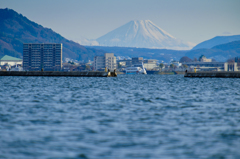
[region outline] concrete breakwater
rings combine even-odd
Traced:
[[[184,77],[197,78],[203,78],[207,77],[214,78],[240,78],[240,72],[195,72],[197,73],[191,72],[187,72],[189,73],[185,73]]]
[[[0,76],[60,76],[79,77],[116,77],[117,75],[117,73],[113,72],[99,72],[95,71],[81,72],[67,72],[49,71],[0,71]]]

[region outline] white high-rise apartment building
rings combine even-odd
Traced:
[[[94,59],[94,70],[103,69],[107,68],[108,69],[112,70],[116,69],[116,56],[115,58],[114,53],[105,53],[104,56],[95,56]]]

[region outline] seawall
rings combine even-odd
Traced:
[[[114,72],[97,72],[93,71],[85,72],[67,72],[49,71],[0,71],[0,76],[60,76],[65,77],[63,76],[76,77],[115,77],[118,75]]]
[[[185,73],[184,77],[197,78],[203,78],[207,77],[214,78],[240,78],[240,72],[219,72],[215,71],[217,72],[198,72],[194,73],[194,72]]]

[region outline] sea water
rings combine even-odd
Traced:
[[[19,159],[42,158],[61,159],[65,158],[112,159],[133,159],[186,158],[240,158],[240,79],[206,78],[185,78],[181,75],[120,75],[115,78],[73,77],[0,77],[0,158]]]

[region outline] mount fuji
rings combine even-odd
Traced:
[[[186,50],[191,49],[194,45],[190,43],[179,40],[174,37],[159,27],[149,20],[134,20],[136,21],[131,21],[124,25],[96,39],[100,46],[109,46],[128,47],[149,48],[169,49],[180,50]]]

